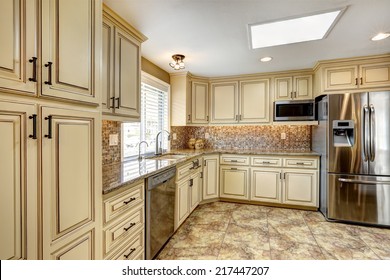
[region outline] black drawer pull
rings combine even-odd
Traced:
[[[236,160],[231,160],[231,162],[239,162]]]
[[[31,134],[30,133],[29,138],[36,139],[37,139],[37,115],[35,114],[32,115],[28,117],[33,120],[33,134]]]
[[[51,62],[47,62],[49,63],[43,65],[46,67],[48,67],[48,81],[45,81],[44,84],[51,85],[52,85],[52,65],[53,63]]]
[[[305,165],[305,163],[301,162],[296,162],[296,165]]]
[[[131,248],[129,254],[126,255],[126,253],[124,256],[127,260],[131,254],[137,249],[135,248]]]
[[[130,223],[129,227],[123,229],[126,231],[127,231],[131,228],[137,224],[135,223]]]
[[[114,108],[115,106],[115,97],[111,97],[110,99],[112,103],[112,106],[111,104],[109,108]]]
[[[261,163],[266,164],[271,164],[271,162],[269,161],[264,161]]]
[[[118,97],[114,99],[117,101],[117,105],[114,107],[118,109],[120,108],[120,98]],[[114,103],[115,105],[115,102]]]
[[[127,205],[129,203],[137,199],[134,197],[133,197],[131,198],[127,201],[123,201],[123,203]]]
[[[37,62],[36,64],[37,60],[37,57],[31,57],[33,58],[29,59],[29,62],[33,64],[33,77],[28,79],[30,80],[29,81],[33,82],[37,82],[37,70],[36,72]]]

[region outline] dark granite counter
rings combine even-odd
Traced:
[[[133,160],[120,163],[108,164],[103,166],[102,174],[103,178],[103,194],[108,193],[122,186],[133,183],[139,180],[142,180],[158,173],[199,156],[210,154],[220,154],[224,153],[231,154],[254,155],[281,156],[319,156],[319,154],[313,151],[285,150],[265,150],[247,149],[243,150],[233,149],[214,150],[207,149],[197,150],[185,149],[183,150],[172,150],[167,154],[176,154],[183,155],[183,157],[175,159],[170,159],[148,158],[141,160]]]

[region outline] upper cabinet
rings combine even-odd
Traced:
[[[313,87],[312,82],[312,75],[310,74],[308,75],[300,75],[292,76],[276,77],[274,81],[275,93],[275,101],[280,100],[293,100],[312,99],[312,91]]]
[[[104,6],[103,17],[103,42],[102,49],[103,53],[102,78],[102,113],[124,117],[129,117],[134,120],[138,120],[140,116],[141,68],[141,43],[146,40],[145,36],[137,31],[106,6]]]
[[[316,95],[319,95],[323,93],[338,93],[343,92],[346,90],[353,91],[357,91],[373,89],[373,90],[390,89],[390,55],[386,56],[380,56],[369,58],[351,59],[337,60],[333,61],[319,62],[316,67],[315,78],[315,85]]]
[[[101,6],[94,0],[77,1],[59,0],[48,0],[36,1],[21,1],[5,0],[0,3],[0,15],[3,20],[0,35],[4,44],[0,56],[0,86],[4,91],[41,96],[87,103],[97,104],[99,99],[98,91],[94,85],[99,76],[98,67],[94,67],[100,62],[100,52],[96,51],[95,45],[100,46],[98,19],[101,12]],[[40,15],[41,21],[38,25],[38,15]]]
[[[265,123],[269,122],[269,79],[258,79],[260,80],[241,81],[240,83],[236,82],[227,82],[211,83],[211,123]]]
[[[209,119],[209,112],[208,103],[209,99],[208,90],[208,83],[202,82],[193,81],[192,84],[191,99],[192,103],[191,110],[191,122],[195,124],[201,124],[208,123]]]

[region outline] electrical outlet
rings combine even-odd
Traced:
[[[205,139],[209,139],[210,137],[209,133],[206,132],[204,135]]]
[[[287,133],[283,132],[281,134],[281,139],[284,140],[286,139],[286,134]]]
[[[118,134],[110,134],[109,137],[109,146],[114,146],[118,145]]]
[[[177,134],[175,133],[172,134],[172,139],[175,140],[177,140]]]

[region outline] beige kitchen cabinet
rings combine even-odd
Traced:
[[[203,82],[193,81],[192,84],[192,89],[191,93],[192,99],[191,105],[192,103],[191,110],[191,123],[196,124],[207,124],[209,121],[209,108],[208,104],[209,102],[208,87],[208,83]]]
[[[244,81],[240,82],[239,105],[239,121],[243,123],[268,123],[270,119],[269,116],[269,108],[270,104],[269,95],[269,79],[262,79],[260,80]]]
[[[103,17],[103,37],[102,50],[103,54],[102,77],[102,112],[106,114],[126,117],[130,117],[134,120],[139,120],[140,116],[141,72],[141,67],[140,63],[141,59],[141,43],[147,38],[137,31],[104,4]]]
[[[238,122],[239,118],[238,105],[238,82],[222,82],[218,83],[211,83],[211,104],[211,116],[210,123],[234,123]]]
[[[0,99],[0,133],[1,137],[0,154],[0,222],[1,226],[0,231],[0,260],[33,259],[38,259],[38,190],[37,181],[38,177],[37,158],[38,140],[34,139],[37,131],[34,127],[34,119],[37,115],[36,105],[27,103],[9,101]]]
[[[37,82],[32,80],[34,77],[34,63],[37,63],[38,52],[36,43],[38,38],[37,28],[38,18],[37,8],[38,0],[23,1],[7,0],[2,0],[0,3],[0,15],[1,21],[0,36],[1,40],[0,63],[0,89],[3,91],[17,92],[32,95],[37,94]],[[35,80],[39,79],[36,74]]]
[[[203,200],[211,199],[220,197],[219,196],[219,156],[217,153],[216,155],[212,155],[204,156],[203,159],[204,164],[203,165]]]
[[[355,58],[324,61],[318,62],[314,69],[315,69],[315,79],[316,95],[319,95],[323,93],[338,93],[345,92],[345,90],[356,92],[363,90],[386,90],[390,89],[390,55],[381,55],[379,56],[375,56]]]
[[[43,259],[101,259],[101,253],[101,196],[100,180],[94,175],[99,173],[99,164],[96,150],[99,145],[98,128],[97,121],[99,117],[99,112],[54,107],[42,106],[40,113],[42,117],[41,122],[41,134],[42,190],[42,253]]]
[[[183,163],[177,168],[176,177],[176,187],[175,206],[174,225],[174,229],[177,230],[180,226],[198,205],[201,199],[201,192],[203,183],[202,178],[202,166],[203,166],[201,158],[195,158]]]
[[[178,73],[171,73],[170,76],[171,100],[171,126],[184,126],[191,123],[191,109],[191,74],[187,72]]]
[[[103,257],[106,259],[133,259],[135,258],[144,259],[145,210],[144,205],[144,197],[145,193],[144,186],[144,179],[140,181],[130,184],[103,196]]]
[[[285,169],[283,173],[283,194],[282,203],[287,204],[303,206],[307,206],[318,207],[318,171],[314,170],[292,169]]]
[[[42,96],[97,105],[100,98],[98,92],[96,80],[99,76],[100,46],[100,18],[101,10],[100,1],[89,0],[81,1],[54,0],[30,1],[21,1],[3,0],[0,5],[2,23],[1,34],[3,47],[0,56],[0,88],[8,92]]]
[[[282,195],[281,178],[281,171],[280,169],[252,167],[251,170],[251,189],[250,200],[255,201],[265,202],[280,203],[282,202],[281,193]]]
[[[312,77],[311,73],[306,75],[299,75],[280,77],[276,77],[274,80],[275,97],[274,98],[275,101],[282,100],[293,100],[312,99],[313,93],[313,86]]]
[[[244,200],[249,200],[249,167],[239,166],[224,166],[220,165],[220,198],[226,198]]]

